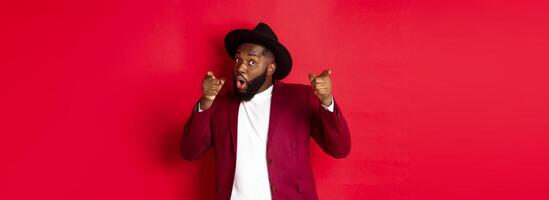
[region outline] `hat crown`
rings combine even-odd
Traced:
[[[257,32],[261,34],[270,38],[275,41],[278,41],[278,39],[276,35],[272,29],[266,24],[262,22],[261,22],[252,30],[255,32]]]

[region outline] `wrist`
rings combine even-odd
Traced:
[[[333,102],[332,103],[333,98],[332,95],[329,95],[329,96],[322,99],[321,100],[321,104],[327,107],[331,105]]]
[[[207,98],[209,97],[202,96],[200,100],[200,109],[203,110],[207,110],[213,103],[213,99]]]

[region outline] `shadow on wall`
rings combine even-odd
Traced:
[[[183,160],[179,153],[180,141],[183,135],[183,127],[190,114],[192,107],[192,101],[185,100],[184,104],[188,108],[174,109],[176,107],[183,107],[173,100],[178,98],[168,98],[164,97],[155,99],[154,103],[147,103],[146,126],[145,138],[140,142],[144,143],[141,146],[145,147],[143,155],[148,155],[152,165],[156,171],[155,174],[169,175],[172,183],[178,183],[176,190],[171,194],[176,194],[178,198],[173,199],[213,199],[215,190],[215,180],[214,155],[211,149],[206,156],[201,159],[196,161],[187,161]],[[161,185],[166,183],[158,183]]]
[[[191,114],[193,107],[200,97],[201,91],[201,81],[203,77],[198,77],[189,78],[187,74],[182,74],[178,77],[176,76],[171,80],[156,80],[155,83],[161,82],[160,85],[149,86],[149,90],[143,98],[144,102],[140,109],[144,110],[146,137],[142,142],[144,146],[149,148],[144,149],[146,155],[150,155],[154,165],[165,171],[156,172],[163,174],[167,173],[175,179],[174,182],[180,183],[176,188],[179,197],[173,199],[214,199],[215,189],[215,169],[214,152],[211,148],[207,155],[196,161],[184,161],[179,154],[180,145],[180,141],[183,135],[183,129],[186,122]],[[214,60],[208,60],[208,63],[203,66],[184,66],[189,67],[197,68],[196,71],[203,71],[205,75],[208,70],[213,70],[217,77],[224,77],[227,81],[221,92],[227,92],[233,90],[232,65],[232,61],[227,55],[224,49],[223,42],[223,38],[226,33],[225,30],[221,30],[212,36],[205,45],[214,53]],[[205,63],[202,61],[190,62],[191,63]]]

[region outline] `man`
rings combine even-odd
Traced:
[[[350,133],[340,108],[332,96],[331,71],[327,69],[317,76],[311,73],[308,77],[312,86],[279,82],[288,75],[292,67],[292,60],[289,52],[278,40],[275,34],[269,26],[260,22],[253,30],[239,29],[229,32],[225,38],[225,49],[234,61],[233,80],[234,93],[218,94],[225,82],[224,78],[217,78],[210,70],[202,81],[202,95],[186,124],[180,150],[184,160],[196,160],[205,155],[211,146],[215,149],[215,154],[217,178],[216,199],[221,200],[306,199],[318,199],[309,156],[309,142],[311,136],[326,153],[336,158],[346,157],[350,150]]]

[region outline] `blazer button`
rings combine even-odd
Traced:
[[[277,189],[276,185],[273,184],[271,187],[272,192],[273,191],[277,191]]]

